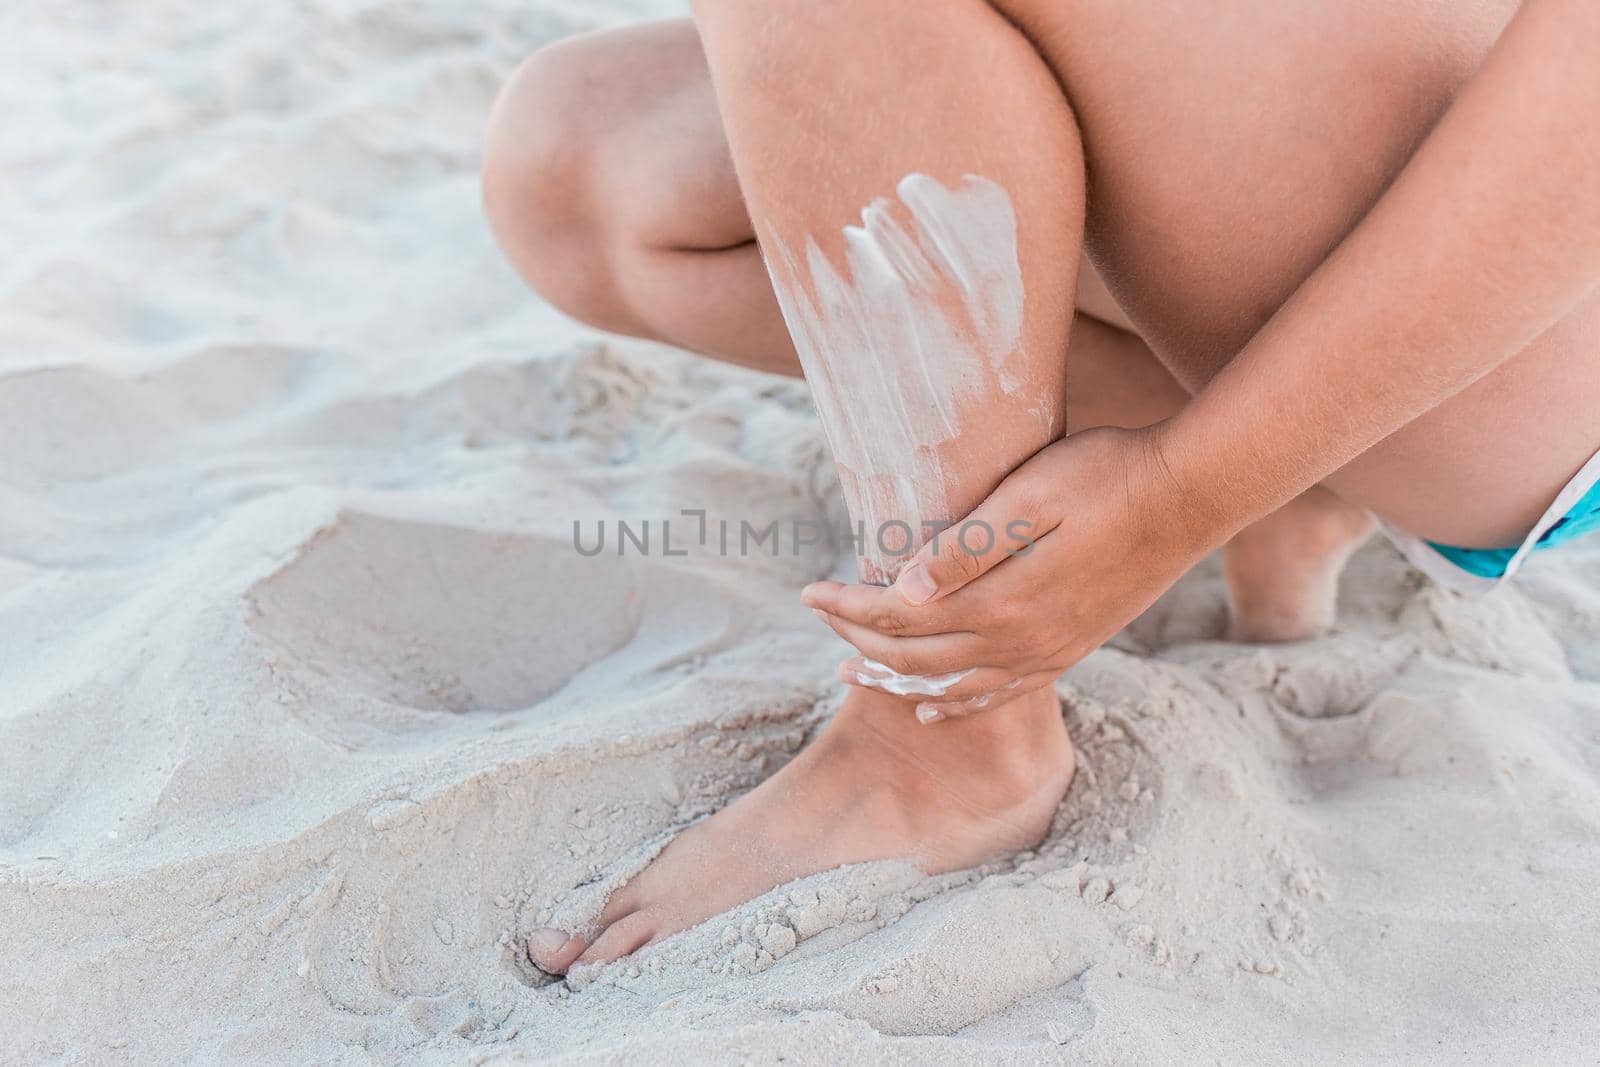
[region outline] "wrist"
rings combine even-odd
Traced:
[[[1190,415],[1190,406],[1174,416],[1141,430],[1145,489],[1161,501],[1179,538],[1201,555],[1219,547],[1241,529],[1272,509],[1269,505],[1257,515],[1256,493],[1236,475],[1236,463],[1225,455],[1214,437],[1205,435]]]

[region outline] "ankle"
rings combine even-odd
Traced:
[[[1275,512],[1241,531],[1229,545],[1251,546],[1253,542],[1293,543],[1297,547],[1312,551],[1338,550],[1357,538],[1363,539],[1377,526],[1371,512],[1347,501],[1321,486],[1313,486]]]
[[[1232,618],[1228,633],[1229,639],[1253,642],[1303,640],[1327,630],[1335,621],[1339,575],[1349,557],[1372,532],[1376,524],[1371,514],[1317,486],[1239,534],[1227,546],[1223,558]]]
[[[925,725],[914,719],[915,703],[867,689],[852,689],[839,713],[842,725],[857,725],[887,751],[889,760],[911,777],[935,779],[942,787],[955,790],[976,807],[996,811],[1035,801],[1044,792],[1059,797],[1069,783],[1075,766],[1072,747],[1053,688],[1047,687],[993,710]]]

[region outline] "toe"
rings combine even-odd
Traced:
[[[626,925],[619,934],[611,934],[611,930],[640,911],[638,880],[638,878],[610,894],[594,926],[599,933],[589,938],[569,934],[557,928],[543,928],[535,931],[528,937],[528,955],[534,964],[548,973],[563,974],[579,959],[586,963],[603,962],[629,954],[650,937],[649,933],[637,942],[630,941],[628,932],[636,928],[637,923]],[[618,944],[624,947],[614,951],[609,947]]]
[[[565,932],[554,928],[544,928],[535,931],[529,936],[528,945],[529,957],[536,966],[547,972],[555,974],[564,973],[589,944],[583,938],[569,935]]]
[[[630,954],[641,947],[655,936],[660,924],[654,913],[648,910],[641,910],[629,914],[608,926],[578,959],[579,963],[606,963]]]
[[[605,929],[642,907],[640,884],[649,869],[610,893],[596,922],[597,929]]]

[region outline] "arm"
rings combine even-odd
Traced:
[[[981,687],[954,686],[937,710],[950,715],[993,706],[1059,674],[1126,625],[1204,555],[1507,360],[1563,317],[1600,283],[1600,6],[1589,0],[1529,0],[1497,43],[1489,58],[1376,206],[1255,337],[1177,416],[1148,430],[1089,429],[1052,444],[1010,475],[971,516],[1002,530],[1017,517],[1028,522],[1028,553],[1004,542],[980,557],[964,553],[954,539],[924,547],[895,590],[813,584],[804,598],[865,654],[906,674],[951,666],[925,662],[902,634],[964,630],[958,649],[962,662],[1001,665],[1011,679],[998,689],[991,671]]]
[[[1238,355],[1157,437],[1162,455],[1179,483],[1211,504],[1204,520],[1214,543],[1281,505],[1510,358],[1563,316],[1600,281],[1600,6],[1589,0],[1532,0],[1514,18],[1485,63],[1373,210]]]

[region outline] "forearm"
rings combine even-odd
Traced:
[[[1243,350],[1159,435],[1164,459],[1186,490],[1200,495],[1213,538],[1220,538],[1278,507],[1508,359],[1556,322],[1600,281],[1600,75],[1600,7],[1587,0],[1534,0],[1517,15],[1481,69],[1374,209]]]

